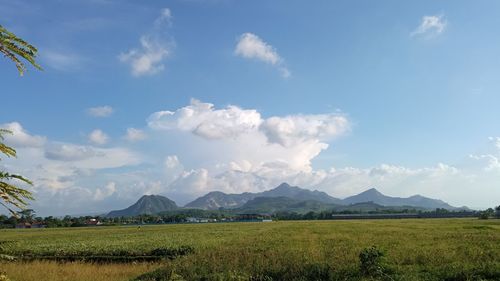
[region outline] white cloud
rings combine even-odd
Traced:
[[[46,49],[40,53],[40,57],[44,64],[49,66],[54,69],[60,71],[72,71],[79,70],[82,66],[85,61],[82,57],[76,54],[66,52],[62,51],[58,51]]]
[[[12,132],[12,134],[6,134],[4,135],[6,143],[16,148],[25,147],[40,147],[44,145],[46,141],[46,138],[42,136],[32,135],[25,130],[20,123],[16,122],[9,123],[1,124],[0,128],[8,130]]]
[[[118,58],[122,62],[130,65],[132,75],[137,77],[147,75],[153,75],[165,70],[165,61],[171,54],[174,45],[172,41],[167,39],[164,33],[163,23],[167,22],[170,27],[172,16],[170,11],[167,7],[160,11],[160,16],[155,21],[155,27],[154,31],[140,37],[140,48],[136,48],[120,54]]]
[[[255,59],[278,67],[283,77],[286,78],[291,75],[290,71],[283,65],[284,61],[277,52],[275,48],[269,44],[263,41],[261,38],[254,34],[250,33],[243,33],[239,38],[236,46],[234,52],[237,55],[247,59]]]
[[[24,134],[16,139],[18,157],[14,159],[2,159],[1,165],[2,170],[21,174],[34,182],[34,186],[25,186],[34,193],[36,199],[31,205],[41,214],[68,214],[74,211],[90,212],[102,202],[101,211],[110,208],[121,201],[111,194],[125,196],[108,182],[115,182],[114,177],[118,180],[128,179],[127,177],[117,174],[120,168],[142,164],[143,156],[126,148],[121,147],[101,148],[68,143],[49,141],[46,137],[40,136],[35,137],[28,134],[18,122],[7,127]],[[148,185],[138,192],[150,190],[153,184]],[[103,186],[103,182],[108,184],[100,188],[92,188],[96,186]],[[126,187],[126,192],[131,192]]]
[[[494,147],[500,151],[500,137],[490,137],[489,140]]]
[[[346,117],[338,114],[294,115],[283,117],[271,117],[267,119],[263,119],[258,111],[251,109],[243,109],[239,107],[230,105],[223,109],[215,109],[213,104],[201,102],[193,99],[190,105],[174,111],[160,111],[152,114],[148,119],[148,126],[157,130],[171,130],[175,129],[191,132],[196,135],[209,139],[233,139],[249,133],[259,133],[266,137],[270,143],[275,143],[285,146],[290,146],[307,141],[321,141],[345,134],[349,130],[350,124]]]
[[[172,19],[173,17],[170,9],[168,8],[163,8],[162,10],[161,8],[160,16],[155,20],[155,24],[157,28],[161,27],[162,24],[165,23],[170,26],[172,23]]]
[[[311,171],[311,160],[328,147],[327,141],[346,133],[349,128],[349,122],[346,117],[336,114],[302,115],[292,115],[284,117],[271,117],[267,119],[263,119],[258,111],[251,109],[243,109],[239,107],[230,105],[221,109],[216,109],[213,104],[192,100],[190,105],[178,109],[174,111],[162,111],[154,113],[148,118],[148,126],[157,131],[174,131],[190,133],[199,144],[189,150],[188,160],[194,157],[203,158],[206,154],[207,165],[214,165],[213,170],[223,167],[231,166],[246,170],[256,170],[271,163],[284,163],[289,169]],[[187,142],[190,137],[183,137]],[[216,158],[219,163],[213,163]],[[225,165],[218,165],[221,161]],[[217,152],[217,156],[212,154]]]
[[[147,137],[146,133],[142,130],[134,128],[127,128],[127,132],[125,138],[127,140],[131,142],[136,142],[138,141],[145,140]]]
[[[185,170],[173,183],[166,188],[172,196],[185,200],[216,190],[227,192],[259,191],[271,188],[284,181],[308,188],[316,188],[329,193],[334,196],[343,197],[363,191],[370,187],[375,187],[392,196],[408,196],[416,194],[442,199],[456,205],[484,206],[491,196],[477,196],[471,200],[470,194],[475,194],[474,188],[480,187],[491,194],[495,194],[494,178],[500,176],[500,146],[497,138],[490,138],[493,151],[468,157],[465,164],[450,165],[439,163],[432,167],[412,168],[395,165],[383,164],[368,168],[347,167],[324,170],[313,169],[311,161],[327,148],[331,140],[350,132],[350,123],[347,117],[341,114],[317,114],[307,115],[301,114],[263,118],[258,111],[234,106],[216,108],[211,104],[193,100],[190,105],[175,110],[163,111],[152,114],[148,120],[149,127],[166,137],[179,133],[185,147],[180,149],[177,154],[184,164]],[[199,130],[200,127],[213,128],[213,130]]]
[[[229,106],[224,109],[214,109],[214,105],[209,103],[205,103],[192,99],[190,105],[179,109],[174,112],[170,111],[162,111],[154,113],[148,118],[148,123],[149,127],[159,130],[179,129],[185,131],[190,131],[196,135],[210,139],[215,139],[234,138],[240,135],[257,129],[262,121],[259,113],[255,110],[244,110],[235,106]]]
[[[269,118],[263,122],[261,129],[266,135],[269,141],[274,143],[278,143],[284,146],[290,146],[302,141],[313,140],[324,141],[343,134],[349,130],[350,124],[346,117],[336,114],[320,114],[318,115],[298,115],[282,117],[273,117]]]
[[[423,16],[420,24],[411,34],[411,36],[422,35],[432,36],[441,34],[445,29],[447,25],[447,22],[442,15],[434,15],[430,16]]]
[[[185,171],[179,176],[177,180],[172,183],[169,188],[171,192],[179,194],[181,196],[192,196],[192,194],[203,194],[211,185],[208,183],[211,179],[209,175],[208,170],[204,169],[195,170]]]
[[[112,195],[116,192],[116,183],[114,182],[109,182],[107,185],[102,188],[97,188],[95,191],[94,196],[94,200],[102,201],[103,200],[107,197],[111,196]]]
[[[442,199],[454,205],[467,205],[473,207],[482,207],[498,204],[498,179],[500,175],[500,138],[491,138],[487,149],[463,158],[463,162],[451,164],[438,164],[419,168],[388,164],[382,164],[367,168],[349,167],[313,168],[312,161],[328,147],[332,140],[349,132],[350,121],[342,114],[301,114],[264,117],[257,110],[231,106],[218,108],[212,104],[193,100],[189,105],[176,109],[154,113],[148,118],[148,138],[138,144],[122,143],[122,147],[102,147],[52,141],[40,136],[36,136],[40,142],[25,141],[32,138],[18,123],[17,128],[28,136],[22,142],[32,144],[20,147],[17,159],[2,159],[2,170],[15,171],[33,180],[35,184],[32,189],[37,199],[33,206],[41,214],[63,215],[72,212],[106,211],[126,207],[134,202],[143,194],[164,194],[181,205],[210,191],[218,190],[231,193],[263,191],[274,187],[282,182],[323,191],[337,197],[344,197],[374,187],[391,196],[408,196],[416,194]],[[133,146],[137,151],[130,150],[127,146]],[[214,129],[203,130],[199,127]]]
[[[119,57],[120,61],[128,63],[131,65],[132,73],[135,76],[152,75],[164,70],[165,66],[163,62],[167,58],[170,53],[169,47],[166,45],[156,40],[146,36],[142,36],[140,40],[141,45],[141,49],[133,49],[126,53],[122,53]]]
[[[107,143],[109,139],[108,135],[103,132],[103,131],[99,129],[95,129],[89,134],[88,138],[91,143],[99,145],[102,145]]]
[[[167,168],[168,169],[172,169],[176,168],[180,166],[180,162],[177,156],[175,155],[171,155],[173,156],[167,156],[167,158],[165,160],[165,165]]]
[[[107,105],[105,106],[101,106],[89,108],[87,110],[87,114],[94,117],[109,117],[114,111],[114,110],[111,106],[107,106]]]
[[[251,33],[243,33],[240,37],[235,49],[235,54],[244,57],[244,58],[257,59],[270,64],[275,65],[279,63],[282,60],[274,48],[270,45],[265,42],[256,35]]]
[[[212,174],[206,169],[186,171],[168,189],[175,194],[179,194],[180,198],[191,198],[216,190],[229,193],[256,192],[270,189],[284,182],[310,189],[317,189],[328,193],[336,197],[342,198],[362,192],[374,186],[385,194],[392,196],[411,196],[417,194],[433,198],[442,199],[455,206],[483,207],[497,203],[491,196],[498,193],[498,186],[495,181],[500,175],[500,170],[487,170],[473,171],[443,164],[438,164],[432,167],[414,168],[383,164],[370,168],[358,168],[350,167],[326,170],[299,171],[290,169],[285,165],[278,165],[263,167],[259,170],[245,172],[230,170],[217,174]]]
[[[93,148],[88,146],[83,146],[70,144],[60,143],[56,143],[47,147],[45,151],[45,157],[49,159],[55,160],[66,161],[75,161],[87,159],[98,155],[97,151]]]

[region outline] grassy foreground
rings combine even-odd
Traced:
[[[0,253],[17,256],[97,255],[135,255],[152,251],[158,248],[191,246],[195,252],[174,259],[148,263],[142,262],[115,263],[38,261],[24,262],[0,262],[0,271],[5,271],[12,281],[35,280],[128,280],[159,267],[176,278],[188,280],[377,280],[359,274],[359,254],[362,249],[375,245],[384,251],[387,273],[376,278],[391,280],[500,280],[500,220],[454,219],[417,219],[411,220],[297,221],[264,223],[244,223],[171,225],[132,227],[110,227],[25,230],[0,230]]]

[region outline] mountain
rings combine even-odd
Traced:
[[[236,212],[247,213],[274,213],[282,211],[301,213],[304,213],[312,211],[316,211],[331,210],[338,206],[338,205],[322,202],[314,200],[302,200],[290,198],[288,197],[280,196],[278,197],[257,197],[249,201],[239,208],[233,210]]]
[[[107,214],[108,217],[135,216],[145,214],[155,214],[160,212],[176,210],[178,207],[175,202],[163,196],[157,195],[144,195],[134,204],[129,207],[125,209],[119,210],[114,210]]]
[[[332,197],[325,193],[316,190],[312,191],[307,189],[303,189],[295,186],[291,186],[285,182],[275,188],[267,191],[256,193],[228,194],[221,192],[211,192],[185,205],[185,208],[195,208],[209,210],[213,210],[221,208],[225,208],[229,209],[242,207],[246,203],[251,200],[258,197],[285,197],[302,201],[311,200],[331,204],[341,204],[342,200]]]
[[[379,205],[386,206],[408,206],[419,207],[427,209],[431,209],[442,208],[451,210],[458,209],[454,207],[441,200],[424,197],[419,195],[415,195],[407,198],[393,197],[387,196],[381,193],[375,188],[371,188],[359,194],[343,199],[343,203],[348,205],[353,204],[367,202],[372,202]]]
[[[249,201],[236,210],[239,212],[246,213],[250,213],[254,212],[259,213],[272,213],[283,210],[288,209],[290,205],[296,204],[298,201],[294,199],[286,197],[257,197]]]
[[[348,205],[341,205],[321,202],[313,200],[299,200],[286,197],[257,197],[249,201],[239,208],[231,210],[236,213],[267,213],[272,214],[278,212],[292,212],[304,214],[308,212],[335,211],[340,212],[344,211],[365,213],[375,211],[402,211],[406,209],[414,209],[423,211],[427,208],[408,206],[385,206],[371,202],[356,203]]]
[[[236,208],[241,206],[251,199],[255,198],[255,194],[251,193],[233,194],[228,194],[218,191],[207,193],[207,194],[203,196],[198,198],[184,206],[186,208],[190,208],[210,210],[215,210],[221,208],[225,208],[227,209],[232,208]]]
[[[271,190],[262,192],[257,195],[260,197],[286,197],[303,201],[306,200],[312,200],[321,202],[325,203],[336,204],[342,204],[342,200],[337,198],[332,197],[326,193],[315,190],[313,191],[307,189],[303,189],[296,186],[291,186],[286,183],[282,183],[277,187]]]
[[[389,210],[393,211],[409,209],[426,210],[439,208],[451,210],[469,210],[465,207],[456,208],[443,201],[416,195],[406,198],[386,196],[374,188],[369,189],[356,195],[348,197],[342,200],[330,196],[324,192],[307,190],[283,183],[273,189],[263,192],[255,193],[227,194],[219,191],[211,192],[189,203],[183,208],[179,208],[174,201],[160,195],[144,195],[134,204],[126,209],[111,211],[107,217],[134,216],[142,214],[174,213],[191,214],[195,216],[221,209],[225,212],[236,214],[241,213],[266,213],[287,212],[306,213],[311,211],[317,212],[334,210],[338,212],[347,211],[365,212]]]
[[[374,212],[381,211],[400,211],[413,209],[419,211],[424,211],[427,209],[425,208],[413,206],[385,206],[377,204],[373,202],[369,201],[370,202],[355,203],[353,204],[340,206],[335,208],[334,210],[338,212],[346,211],[353,212],[359,212],[364,213],[371,212],[376,211]]]

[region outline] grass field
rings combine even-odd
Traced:
[[[385,273],[376,278],[391,280],[500,280],[500,220],[454,219],[411,219],[405,220],[300,221],[260,223],[194,224],[129,227],[66,228],[59,229],[0,230],[0,250],[7,255],[20,256],[109,255],[139,255],[160,248],[193,247],[194,252],[174,259],[157,262],[106,263],[39,261],[0,261],[0,271],[5,271],[12,281],[35,280],[129,280],[146,272],[160,268],[175,275],[172,280],[377,280],[371,277],[363,277],[359,272],[359,254],[362,249],[375,245],[385,252]]]

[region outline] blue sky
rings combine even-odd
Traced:
[[[412,3],[397,1],[315,1],[313,5],[305,1],[105,1],[0,1],[0,24],[38,47],[42,73],[31,69],[21,78],[7,59],[0,63],[2,106],[0,124],[20,132],[9,141],[19,146],[19,160],[5,162],[8,169],[20,169],[40,183],[34,187],[40,199],[33,203],[40,213],[53,214],[87,211],[83,203],[70,206],[63,204],[73,189],[95,212],[125,206],[142,193],[162,193],[181,203],[211,190],[234,192],[268,189],[283,180],[342,197],[374,186],[391,195],[404,196],[417,193],[446,200],[453,204],[486,207],[498,203],[491,198],[499,198],[500,148],[498,78],[500,70],[498,1],[420,1]],[[110,163],[99,165],[103,157],[85,158],[78,153],[86,152],[90,155],[102,153]],[[266,152],[261,155],[243,151],[252,147]],[[161,117],[153,113],[170,111]],[[47,206],[58,199],[59,205]]]

